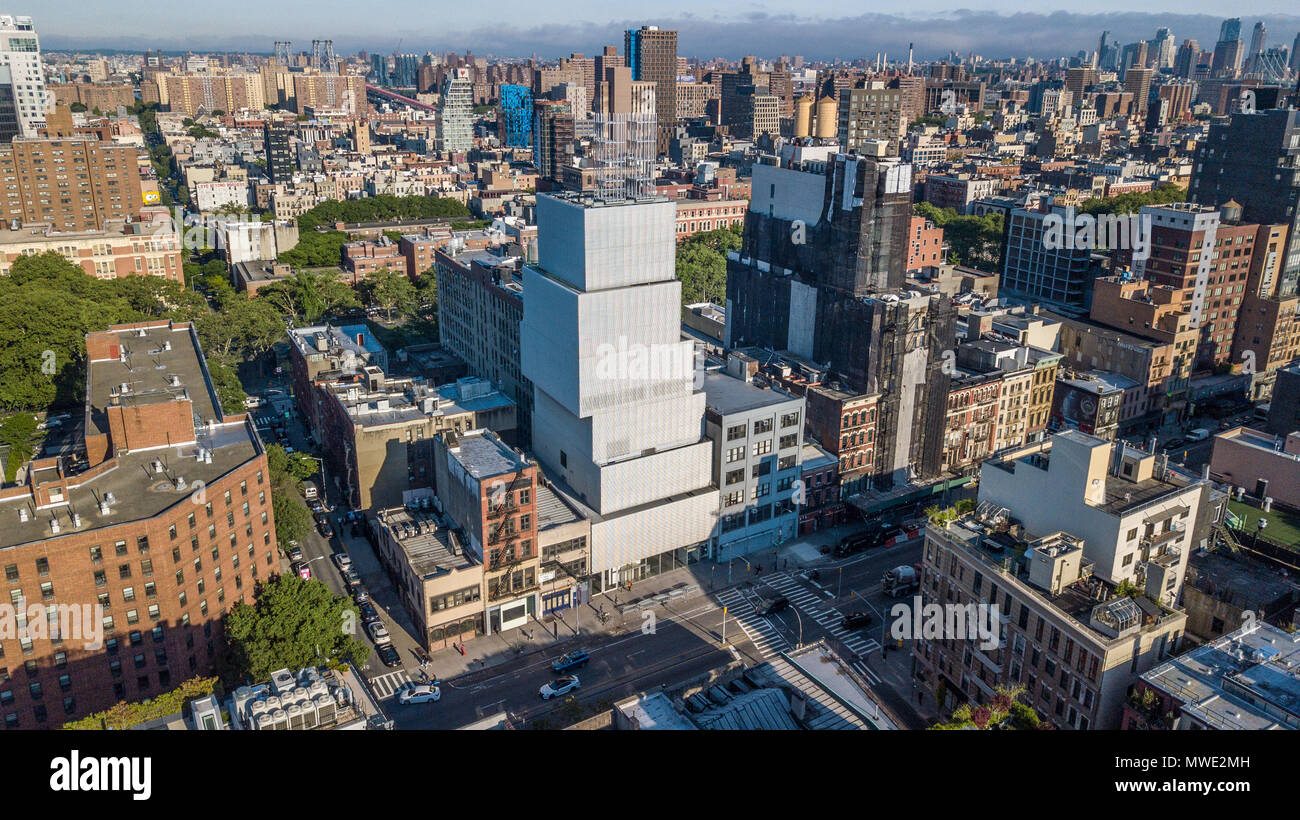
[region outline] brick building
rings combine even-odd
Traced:
[[[223,650],[222,617],[237,600],[251,601],[256,583],[279,570],[265,451],[246,416],[221,413],[196,335],[189,324],[153,321],[88,334],[85,434],[74,454],[35,460],[25,467],[22,484],[0,490],[0,558],[10,599],[27,634],[0,638],[0,710],[7,728],[52,728],[122,701],[153,697],[196,675],[210,673]],[[41,626],[60,621],[59,633]]]

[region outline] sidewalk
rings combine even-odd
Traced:
[[[580,605],[534,619],[528,626],[492,635],[475,637],[464,645],[465,656],[452,647],[430,653],[431,669],[443,681],[493,668],[520,658],[554,657],[602,638],[638,630],[642,622],[639,612],[667,603],[678,604],[761,579],[740,559],[733,559],[728,581],[728,564],[706,561],[680,568],[633,583],[630,591],[625,587],[606,590]],[[861,529],[863,525],[859,522],[826,529],[788,542],[777,549],[775,561],[789,563],[776,565],[776,571],[797,569],[830,562],[834,558],[820,553],[821,546],[838,544],[844,535]],[[747,555],[750,565],[768,570],[774,567],[774,552],[766,550]],[[598,614],[602,606],[608,617],[602,625]]]

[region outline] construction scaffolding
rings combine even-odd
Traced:
[[[652,111],[647,112],[599,114],[594,117],[594,133],[589,157],[593,166],[597,197],[608,200],[632,198],[651,195],[653,191],[654,160],[656,153],[656,114]]]

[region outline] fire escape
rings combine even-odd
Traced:
[[[494,548],[499,548],[498,557],[494,560],[490,560],[486,568],[489,573],[499,573],[494,582],[489,579],[489,601],[495,601],[529,591],[538,585],[535,577],[532,584],[522,584],[518,587],[513,586],[513,574],[522,564],[526,558],[518,554],[516,536],[513,530],[507,530],[512,519],[509,514],[517,508],[514,501],[516,491],[524,487],[531,487],[531,477],[524,475],[516,475],[501,493],[505,500],[495,505],[489,503],[487,516],[492,530],[487,541],[489,553]]]

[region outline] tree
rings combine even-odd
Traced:
[[[278,575],[258,585],[255,604],[236,603],[226,617],[226,632],[240,670],[251,680],[266,680],[273,671],[283,668],[298,669],[315,665],[336,665],[346,661],[359,665],[364,664],[369,652],[368,645],[354,634],[360,617],[356,606],[348,599],[335,595],[319,580],[302,580],[295,575]]]
[[[301,542],[312,526],[310,517],[306,508],[298,497],[296,491],[286,486],[273,486],[271,491],[273,512],[275,519],[276,537],[279,544],[286,548],[291,542]]]
[[[288,279],[268,285],[258,290],[256,298],[268,301],[281,315],[301,318],[308,324],[314,324],[327,314],[361,307],[354,290],[334,274],[322,272],[297,270]]]
[[[731,226],[693,235],[678,245],[676,257],[676,275],[682,283],[682,299],[684,304],[706,301],[722,304],[726,297],[726,252],[740,249],[742,234],[740,226]]]
[[[207,365],[221,408],[223,416],[244,412],[243,403],[247,395],[233,368],[228,362],[214,356],[207,356]]]
[[[360,285],[370,303],[386,312],[387,318],[391,321],[395,308],[401,315],[409,312],[419,303],[415,287],[404,273],[397,273],[385,268],[373,273]]]
[[[313,476],[317,470],[316,461],[302,453],[289,454],[281,445],[275,444],[267,446],[268,473],[273,486],[285,486],[296,490],[301,482]]]
[[[914,213],[927,219],[944,230],[944,239],[949,243],[951,250],[950,259],[955,259],[957,264],[995,271],[1000,269],[1004,221],[1001,214],[992,213],[981,216],[970,215],[966,216],[959,215],[951,208],[938,208],[928,201],[914,204]]]
[[[73,113],[83,113],[87,111],[87,107],[84,103],[78,102],[72,102],[69,106],[69,110]]]
[[[15,480],[18,468],[30,461],[42,436],[38,430],[35,418],[30,412],[23,411],[12,415],[0,422],[0,444],[8,445],[10,449],[6,462],[4,479],[8,484]]]
[[[272,303],[265,300],[251,299],[229,288],[229,296],[219,296],[220,312],[207,314],[197,319],[195,326],[206,355],[223,358],[234,357],[247,361],[253,360],[271,348],[274,343],[285,336],[286,330],[280,314]]]

